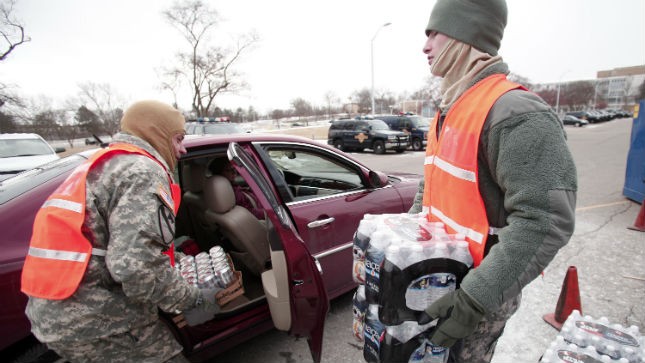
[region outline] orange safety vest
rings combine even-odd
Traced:
[[[29,296],[55,300],[61,300],[70,297],[77,289],[83,277],[91,255],[105,256],[106,250],[94,248],[81,231],[85,218],[86,194],[86,178],[89,171],[99,160],[106,159],[118,154],[137,154],[149,157],[157,162],[163,167],[161,163],[146,151],[131,144],[118,143],[97,152],[80,166],[76,168],[46,201],[36,215],[32,235],[21,278],[21,291]],[[162,196],[168,204],[172,203],[173,211],[176,215],[179,206],[181,193],[179,185],[172,182],[172,178],[168,175],[172,196]],[[174,267],[174,247],[172,244],[166,253]]]
[[[429,221],[444,223],[448,232],[464,234],[474,261],[474,267],[478,266],[483,258],[488,234],[496,233],[489,225],[483,200],[479,190],[477,160],[481,130],[488,114],[493,105],[500,96],[513,89],[524,89],[521,85],[508,81],[504,75],[492,75],[479,82],[464,93],[455,103],[446,115],[440,136],[437,139],[437,124],[440,116],[438,112],[430,127],[424,165],[425,181],[423,197],[423,205]]]

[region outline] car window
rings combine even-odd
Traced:
[[[45,155],[54,154],[50,146],[42,140],[38,139],[4,139],[0,141],[0,158],[23,156]]]
[[[272,147],[268,152],[271,161],[283,174],[294,200],[302,200],[341,193],[357,189],[365,188],[357,171],[333,159],[317,153],[295,149]]]
[[[428,118],[424,117],[411,117],[410,120],[414,126],[415,127],[429,127],[429,123],[430,121]]]
[[[370,120],[370,125],[372,128],[372,130],[389,130],[389,127],[384,121],[380,120],[372,120],[371,122]]]

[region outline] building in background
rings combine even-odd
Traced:
[[[597,71],[596,88],[596,96],[594,100],[595,105],[600,96],[607,104],[607,108],[628,109],[633,109],[633,106],[638,103],[636,96],[639,95],[639,88],[645,81],[645,65],[628,67],[616,68],[610,70]]]

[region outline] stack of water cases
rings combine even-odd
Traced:
[[[393,214],[371,215],[367,214],[361,221],[354,236],[353,257],[353,278],[359,285],[354,296],[353,307],[353,332],[355,337],[364,343],[364,359],[369,362],[447,362],[449,349],[432,345],[429,340],[437,321],[422,325],[418,323],[424,310],[439,298],[456,289],[472,264],[472,258],[463,235],[448,235],[442,223],[429,223],[423,214]]]
[[[546,351],[541,360],[542,363],[575,362],[593,363],[600,362],[637,363],[645,362],[645,338],[641,335],[637,326],[625,327],[619,324],[611,324],[607,318],[603,317],[596,319],[589,316],[581,316],[580,311],[574,310],[565,322],[560,333]]]

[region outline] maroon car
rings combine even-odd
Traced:
[[[308,339],[314,362],[320,362],[324,321],[330,300],[356,287],[351,274],[353,233],[364,214],[399,213],[409,210],[417,188],[419,175],[389,175],[372,170],[342,152],[309,139],[284,135],[240,134],[187,138],[185,145],[188,153],[180,159],[176,176],[182,186],[183,198],[176,221],[176,240],[205,251],[219,244],[231,257],[236,269],[241,272],[244,293],[226,304],[213,320],[197,326],[188,326],[182,315],[160,314],[183,346],[185,355],[192,361],[202,361],[274,327]],[[23,173],[0,183],[0,247],[0,291],[3,301],[0,307],[0,351],[14,355],[29,342],[34,342],[24,311],[27,298],[20,291],[20,276],[36,212],[47,197],[92,151],[87,151]],[[259,220],[234,202],[233,185],[245,190],[266,216]],[[211,167],[216,159],[229,159],[240,176],[232,183],[223,183],[222,176],[214,175]]]

